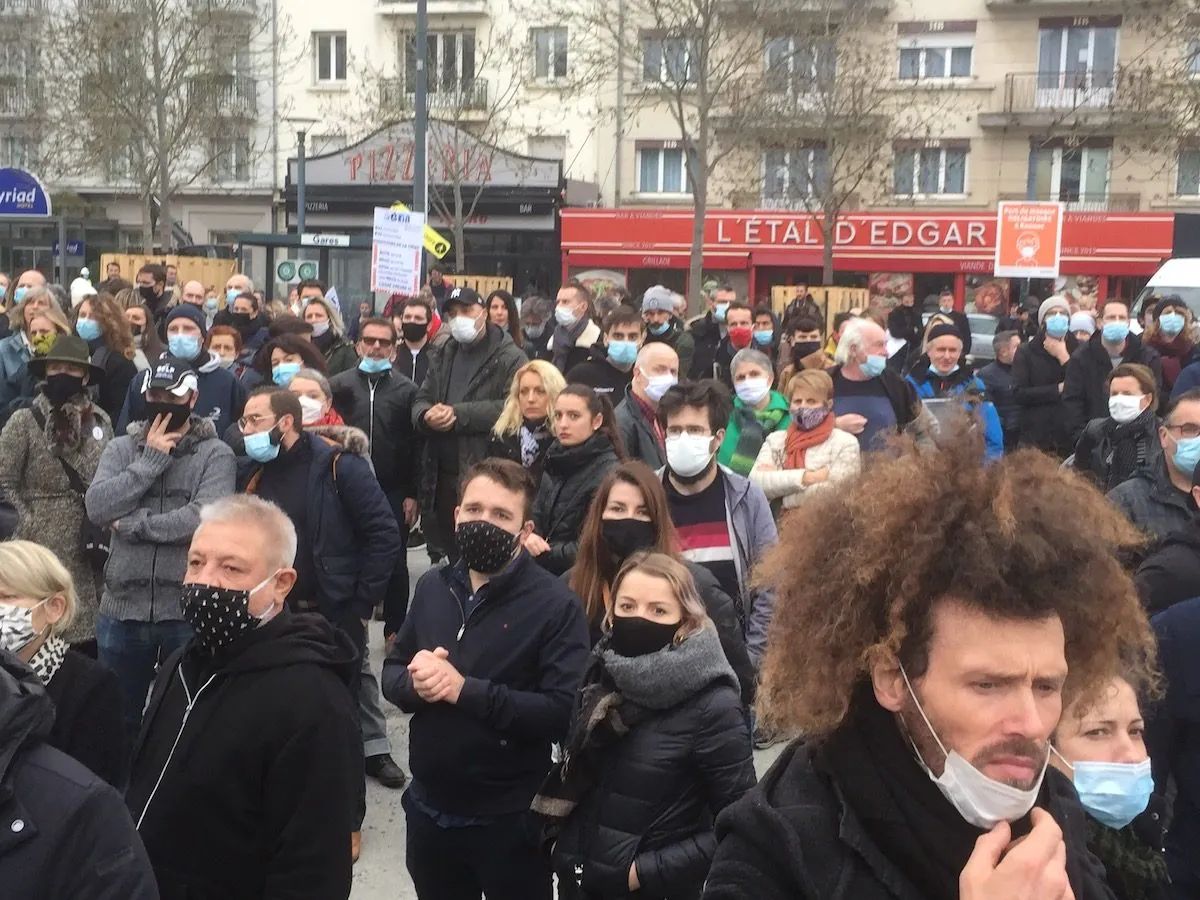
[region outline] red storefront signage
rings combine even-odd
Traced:
[[[848,271],[962,272],[991,274],[995,262],[996,213],[925,213],[873,213],[844,215],[835,226],[835,268]],[[562,211],[562,244],[566,265],[624,268],[685,268],[691,245],[692,212],[688,210],[567,210]],[[1149,275],[1172,253],[1173,215],[1168,213],[1066,213],[1062,229],[1062,274]],[[710,213],[704,223],[705,268],[820,267],[824,242],[819,221],[810,215],[767,211],[721,211]]]

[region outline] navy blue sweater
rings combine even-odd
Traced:
[[[578,597],[522,551],[511,565],[481,588],[473,603],[466,571],[461,565],[428,571],[418,582],[408,614],[384,665],[382,679],[384,697],[413,715],[410,724],[410,763],[414,780],[421,785],[423,800],[438,812],[465,817],[495,816],[526,811],[550,767],[550,744],[565,738],[589,654],[589,635],[582,604]],[[441,647],[449,649],[449,661],[466,679],[457,703],[427,703],[415,693],[407,666],[417,652]]]

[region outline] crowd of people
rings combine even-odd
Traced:
[[[991,363],[975,369],[970,324],[947,291],[928,316],[911,303],[828,316],[802,288],[784,310],[746,304],[728,284],[712,285],[697,316],[667,287],[597,298],[572,279],[551,298],[482,295],[434,270],[422,294],[346,312],[320,282],[301,282],[287,301],[268,302],[245,275],[232,275],[221,294],[153,265],[62,296],[35,271],[8,281],[0,359],[0,827],[0,893],[18,898],[347,898],[361,847],[368,777],[398,792],[406,823],[405,866],[421,900],[530,900],[852,898],[1176,900],[1200,897],[1200,671],[1189,651],[1200,642],[1200,330],[1182,299],[1158,299],[1139,339],[1125,301],[1106,301],[1094,315],[1055,295],[997,331]],[[382,702],[410,715],[407,769],[393,757]],[[421,540],[434,566],[411,585],[407,548]],[[381,620],[386,661],[373,671],[368,651],[370,619]],[[753,751],[792,740],[760,783]]]

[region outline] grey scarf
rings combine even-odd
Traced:
[[[735,690],[739,689],[737,678],[726,658],[714,627],[708,625],[681,642],[654,653],[639,657],[623,657],[604,647],[601,653],[606,672],[624,699],[652,710],[666,710],[682,703],[713,682],[725,679]]]
[[[568,328],[557,324],[552,340],[553,344],[553,365],[565,374],[565,369],[569,352],[574,346],[591,320],[586,314],[580,318],[574,325]]]

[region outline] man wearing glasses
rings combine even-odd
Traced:
[[[1121,509],[1132,522],[1153,538],[1160,539],[1188,525],[1195,517],[1197,508],[1192,498],[1191,490],[1200,455],[1200,388],[1188,391],[1173,399],[1159,429],[1159,439],[1163,452],[1161,461],[1155,467],[1142,469],[1108,494],[1109,499]]]

